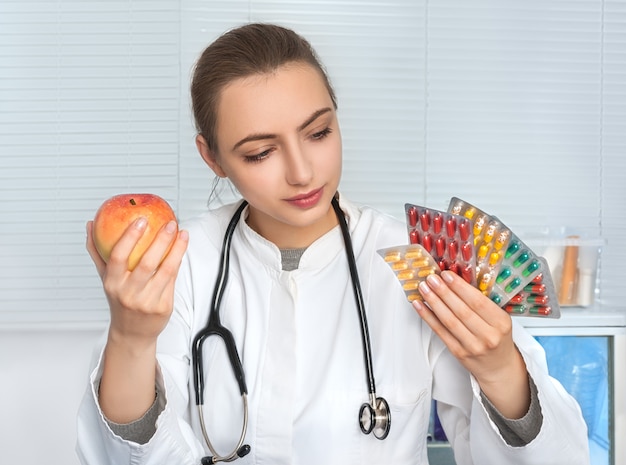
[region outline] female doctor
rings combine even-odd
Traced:
[[[431,398],[438,400],[438,412],[458,464],[588,464],[586,429],[578,405],[548,373],[542,348],[499,307],[452,272],[431,277],[419,287],[425,303],[409,303],[388,266],[375,251],[407,242],[405,225],[368,207],[356,205],[338,193],[343,158],[335,95],[323,68],[307,41],[289,29],[267,24],[249,24],[226,33],[207,48],[197,62],[191,89],[198,134],[196,141],[201,156],[219,178],[228,178],[246,200],[212,210],[186,223],[179,233],[175,223],[166,225],[133,272],[127,270],[127,257],[147,226],[142,218],[128,228],[105,265],[94,248],[90,221],[87,226],[87,248],[102,279],[112,318],[79,412],[77,452],[83,464],[198,464],[234,460],[243,464],[427,464],[427,437]]]

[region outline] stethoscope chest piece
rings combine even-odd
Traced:
[[[377,397],[369,403],[363,403],[359,412],[359,422],[361,430],[364,434],[368,434],[372,433],[378,439],[382,440],[386,438],[390,430],[391,420],[389,406],[386,400],[381,397]]]

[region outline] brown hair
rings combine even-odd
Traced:
[[[197,131],[204,137],[210,150],[214,153],[218,153],[216,133],[217,111],[221,90],[233,80],[257,74],[269,73],[288,63],[299,62],[307,64],[320,72],[335,108],[337,108],[336,97],[326,72],[316,53],[308,41],[291,30],[277,25],[258,23],[251,23],[226,32],[205,49],[196,63],[191,84],[191,96],[193,112]]]

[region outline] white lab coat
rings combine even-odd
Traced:
[[[408,242],[405,224],[368,208],[358,208],[342,198],[342,208],[347,212],[368,319],[377,392],[388,400],[391,412],[390,436],[381,441],[360,431],[358,420],[359,406],[368,399],[359,322],[342,237],[338,226],[307,248],[296,271],[282,271],[279,250],[240,221],[233,237],[228,286],[220,312],[223,324],[232,331],[244,366],[249,393],[249,422],[246,439],[252,451],[237,464],[356,464],[370,463],[427,465],[426,445],[431,397],[438,399],[440,420],[454,448],[457,465],[550,464],[588,464],[586,428],[578,405],[548,373],[542,348],[516,323],[513,336],[536,384],[544,421],[539,435],[525,447],[508,447],[481,402],[477,384],[413,310],[395,277],[376,250]],[[145,446],[115,437],[104,420],[95,395],[102,365],[97,358],[78,418],[78,453],[84,464],[200,464],[200,458],[208,454],[202,438],[194,400],[190,348],[193,337],[206,323],[224,232],[235,207],[231,205],[213,211],[183,226],[190,231],[190,244],[178,278],[174,315],[158,343],[159,381],[166,394],[166,407],[157,420],[157,432]],[[241,398],[226,355],[218,338],[212,337],[205,342],[205,418],[210,438],[220,454],[231,450],[239,437],[242,419]]]

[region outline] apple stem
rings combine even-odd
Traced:
[[[135,200],[132,198],[128,201],[132,204],[131,205],[135,206],[136,204]]]

